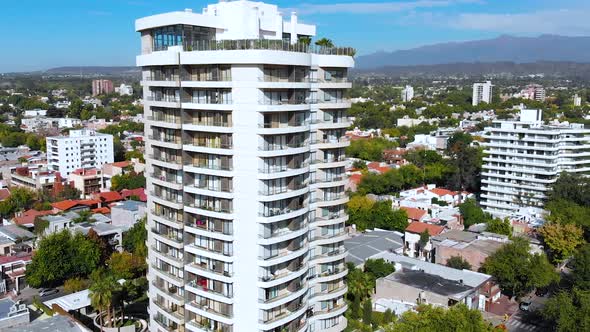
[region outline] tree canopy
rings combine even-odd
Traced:
[[[351,198],[347,205],[347,209],[349,216],[348,223],[356,225],[357,229],[361,231],[368,229],[381,228],[379,229],[404,231],[408,224],[407,219],[408,219],[407,214],[404,210],[393,210],[391,201],[374,201],[365,196],[356,195]]]
[[[33,287],[42,287],[59,285],[67,279],[78,277],[84,277],[90,274],[100,264],[100,249],[96,244],[88,239],[82,233],[71,234],[67,229],[61,232],[52,234],[41,239],[38,246],[38,249],[33,256],[31,264],[27,266],[26,274],[27,282]]]
[[[461,270],[465,269],[467,270],[471,270],[472,268],[471,264],[460,256],[453,256],[446,260],[446,266],[457,269]]]
[[[516,237],[512,242],[506,244],[490,256],[486,258],[481,268],[482,272],[489,274],[495,277],[502,291],[502,293],[511,297],[515,296],[519,298],[533,289],[547,286],[559,278],[553,267],[549,262],[545,254],[531,254],[529,243],[524,239]]]

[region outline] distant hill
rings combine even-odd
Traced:
[[[560,62],[554,62],[542,61],[544,62],[526,63],[504,62],[482,63],[459,63],[428,65],[400,66],[386,66],[377,68],[365,69],[355,69],[353,74],[358,75],[371,73],[390,76],[423,77],[467,76],[498,75],[505,75],[522,76],[541,73],[549,77],[561,77],[590,79],[590,63]]]
[[[76,67],[73,66],[69,67],[64,67],[52,68],[45,71],[46,74],[52,74],[77,75],[81,73],[84,75],[102,75],[109,76],[134,75],[139,74],[140,70],[138,67],[130,66],[82,66]]]
[[[444,43],[391,52],[378,52],[373,54],[356,57],[356,68],[361,69],[377,68],[387,66],[404,66],[427,65],[463,63],[496,62],[532,63],[541,61],[590,63],[590,37],[571,37],[552,35],[542,35],[538,37],[516,37],[504,35],[497,38],[484,40]]]

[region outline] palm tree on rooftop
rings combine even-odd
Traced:
[[[325,38],[321,38],[315,42],[316,45],[325,48],[333,48],[334,46],[334,45],[331,39]]]

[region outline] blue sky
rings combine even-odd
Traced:
[[[382,50],[405,49],[440,42],[472,40],[490,38],[503,34],[534,36],[546,33],[566,35],[590,35],[590,2],[586,0],[375,0],[321,0],[297,1],[277,0],[267,2],[298,11],[301,21],[317,24],[319,37],[328,36],[338,45],[356,47],[360,55]],[[139,51],[139,36],[134,30],[134,19],[163,12],[193,8],[197,13],[208,3],[216,1],[184,0],[5,0],[0,13],[0,29],[3,33],[2,44],[0,48],[0,72],[40,70],[58,66],[111,65],[134,65],[135,56]]]

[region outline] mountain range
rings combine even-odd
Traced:
[[[590,63],[590,37],[573,37],[553,35],[543,35],[536,37],[518,37],[503,35],[493,39],[459,42],[440,43],[406,50],[400,50],[392,52],[380,52],[356,57],[356,68],[361,70],[378,68],[388,66],[407,66],[461,63],[484,63],[499,62],[532,63],[541,61]]]

